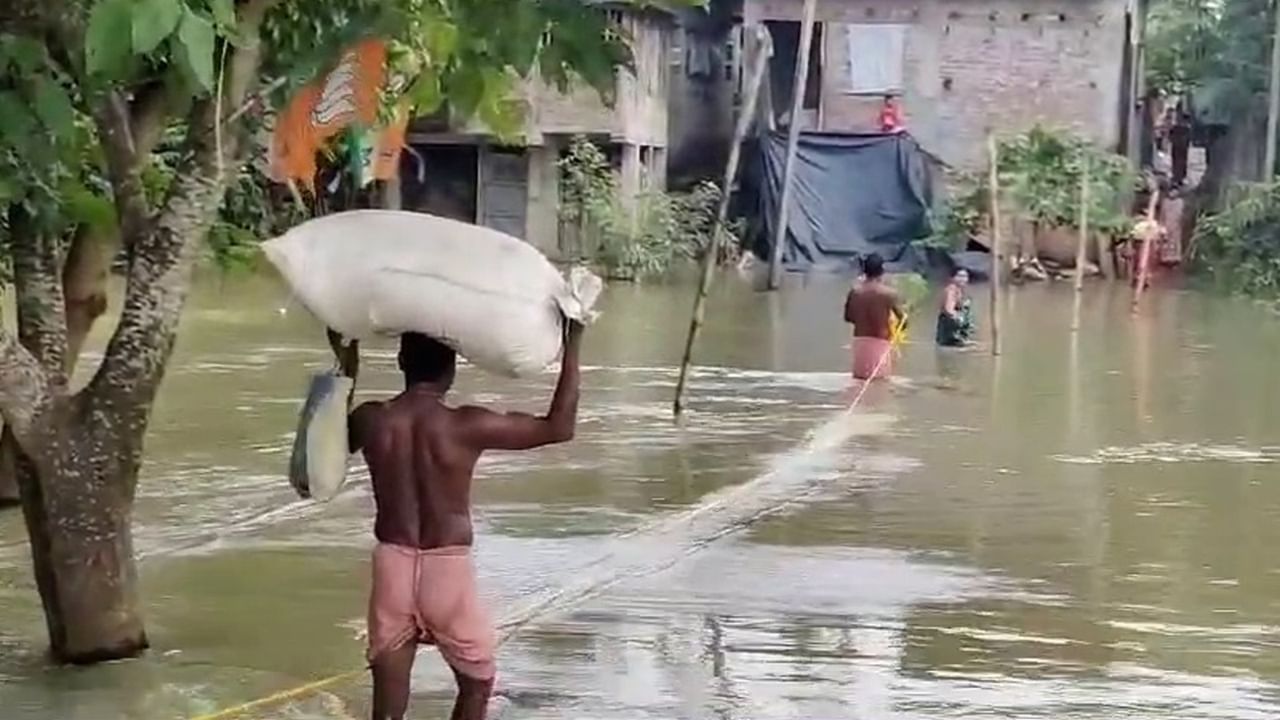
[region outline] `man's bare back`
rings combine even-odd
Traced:
[[[352,451],[362,450],[370,471],[377,512],[374,531],[378,541],[422,549],[472,544],[470,495],[474,468],[485,450],[522,450],[572,440],[578,401],[578,352],[580,329],[570,329],[566,342],[565,360],[548,415],[541,418],[521,413],[498,413],[471,405],[452,409],[442,401],[446,391],[432,383],[415,383],[391,401],[364,403],[353,412],[349,422]]]
[[[471,488],[475,467],[484,450],[523,450],[567,441],[573,438],[579,398],[579,351],[582,326],[568,323],[560,376],[547,414],[539,417],[522,413],[499,413],[473,406],[451,408],[443,401],[454,380],[455,358],[451,350],[422,335],[403,335],[399,362],[406,379],[406,390],[389,401],[361,404],[349,417],[349,440],[352,451],[363,451],[371,475],[376,507],[375,534],[379,542],[374,558],[374,587],[370,605],[370,660],[374,675],[374,720],[399,720],[405,713],[416,640],[435,642],[455,672],[460,690],[453,717],[463,720],[483,719],[494,676],[492,626],[478,599],[469,552],[472,543]]]
[[[844,313],[845,321],[853,325],[855,337],[868,337],[889,340],[891,312],[901,314],[898,298],[894,290],[879,279],[867,279],[848,293]]]

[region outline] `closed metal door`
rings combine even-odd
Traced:
[[[510,151],[493,149],[483,152],[481,164],[482,200],[481,224],[525,240],[527,229],[528,181],[528,158],[523,150]]]

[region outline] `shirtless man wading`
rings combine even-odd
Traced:
[[[376,505],[375,533],[378,543],[373,556],[373,585],[369,609],[369,658],[374,678],[373,720],[400,720],[405,714],[410,692],[410,674],[418,642],[435,644],[455,674],[459,690],[452,720],[483,720],[494,681],[496,639],[492,622],[478,596],[472,557],[471,489],[473,472],[480,455],[489,449],[520,450],[565,442],[573,438],[579,399],[579,350],[582,326],[569,321],[566,331],[562,369],[548,413],[543,417],[515,413],[501,414],[477,407],[448,407],[443,400],[455,377],[456,355],[451,349],[421,334],[402,335],[398,362],[405,377],[406,391],[389,401],[363,404],[350,413],[351,451],[362,450],[371,473]]]

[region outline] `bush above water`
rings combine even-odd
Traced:
[[[1087,139],[1068,133],[1037,127],[1027,132],[1003,139],[999,142],[999,178],[1001,209],[1006,216],[1048,227],[1073,227],[1078,223],[1081,207],[1081,188],[1085,167],[1089,173],[1089,226],[1098,232],[1116,234],[1127,231],[1129,223],[1127,199],[1132,195],[1135,179],[1126,158],[1100,149]],[[950,197],[933,219],[933,234],[922,242],[928,246],[959,250],[985,230],[989,208],[988,177],[984,174],[962,174],[953,179]]]
[[[576,137],[560,164],[562,193],[560,211],[562,230],[568,228],[576,237],[576,251],[583,259],[598,263],[614,278],[637,280],[663,274],[680,262],[702,257],[708,246],[721,194],[718,185],[706,181],[687,193],[669,193],[658,190],[645,190],[628,203],[622,194],[617,174],[603,151],[588,139]]]
[[[1210,278],[1221,287],[1235,293],[1271,300],[1280,299],[1280,183],[1238,185],[1224,210],[1199,222],[1192,243],[1192,270]]]

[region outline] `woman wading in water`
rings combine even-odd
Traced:
[[[965,291],[969,281],[969,273],[963,269],[955,269],[944,291],[936,329],[936,345],[944,347],[963,347],[972,343],[974,330],[971,302]]]

